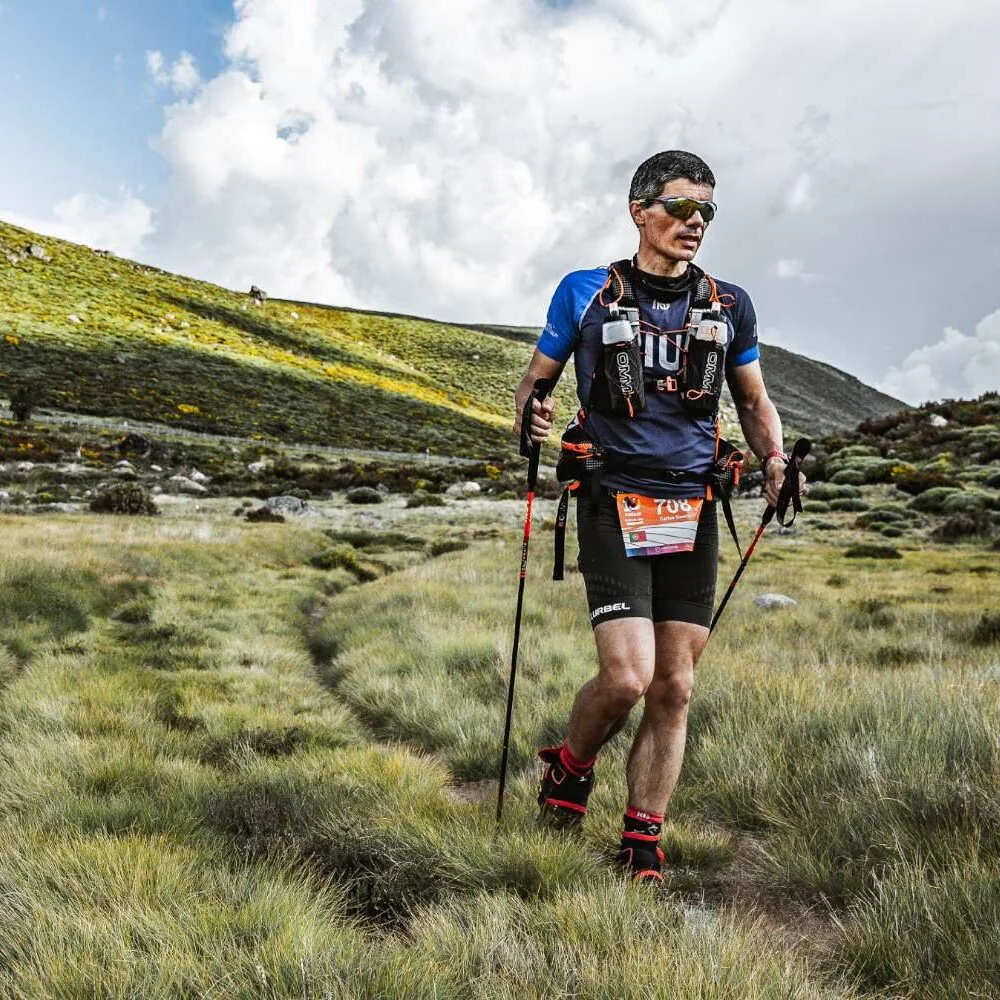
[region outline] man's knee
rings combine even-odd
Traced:
[[[598,682],[605,695],[623,709],[632,708],[646,693],[653,677],[653,665],[635,661],[624,655],[606,653],[602,658]]]
[[[681,669],[661,677],[656,677],[650,685],[646,695],[647,703],[653,702],[659,709],[674,714],[685,713],[690,702],[694,683],[694,667],[690,669]]]

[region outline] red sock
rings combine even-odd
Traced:
[[[592,769],[596,760],[596,755],[584,760],[579,759],[569,750],[567,742],[564,741],[560,749],[560,762],[567,772],[577,777],[583,777]]]

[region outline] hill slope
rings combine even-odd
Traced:
[[[277,300],[256,307],[248,296],[73,244],[35,234],[0,222],[0,396],[26,386],[42,407],[174,424],[204,431],[398,451],[430,451],[483,458],[508,454],[511,392],[531,353],[535,331],[519,328],[446,324],[412,317]],[[777,348],[763,348],[770,389],[789,428],[817,435],[861,421],[903,406],[836,369]]]

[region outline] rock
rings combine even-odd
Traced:
[[[300,319],[299,318],[299,314],[295,311],[291,311],[290,314],[290,318],[294,320]]]
[[[6,491],[0,490],[0,505],[9,505],[11,502],[11,497],[10,493]]]
[[[35,463],[28,461],[21,461],[16,463],[15,468],[17,472],[26,472],[30,471],[35,467]]]
[[[479,495],[481,491],[479,484],[473,481],[467,481],[465,482],[457,482],[450,485],[445,492],[447,496],[463,498],[467,498]]]
[[[383,494],[377,489],[364,486],[358,486],[348,490],[346,494],[346,498],[349,503],[356,504],[378,504],[383,502]]]
[[[130,461],[126,459],[122,459],[115,463],[114,468],[128,468],[134,470],[134,466]]]
[[[159,473],[163,471],[162,466],[155,464],[150,464],[150,470],[154,472]]]
[[[249,293],[254,303],[259,306],[263,305],[267,299],[267,293],[262,289],[255,285],[252,285]]]
[[[72,313],[66,317],[68,321],[74,324],[81,324],[82,322],[81,318],[77,315]]]
[[[762,609],[767,610],[778,608],[797,606],[797,602],[791,597],[778,593],[767,593],[757,596],[754,602],[756,606]]]
[[[112,473],[115,477],[124,481],[134,481],[138,479],[138,475],[135,469],[129,465],[117,466],[112,469]]]
[[[272,513],[287,514],[299,516],[319,516],[321,511],[299,498],[288,495],[279,495],[267,499],[264,504],[265,508]]]
[[[195,482],[202,484],[205,484],[211,482],[211,478],[195,468],[191,472],[189,478]]]
[[[20,255],[11,252],[7,252],[5,256],[10,264],[15,265],[19,263],[21,259]]]
[[[942,428],[948,425],[949,421],[941,415],[932,412],[927,418],[926,423],[930,426],[936,428]]]
[[[31,243],[27,248],[27,253],[32,257],[47,262],[51,261],[51,257],[48,253],[44,246],[36,243]]]
[[[174,485],[176,491],[181,493],[198,495],[207,493],[206,487],[185,476],[176,475],[170,477],[168,481]]]
[[[391,492],[390,488],[384,483],[380,482],[376,486],[377,491],[384,496],[388,496]]]
[[[266,461],[261,460],[259,461],[252,462],[247,465],[247,470],[254,475],[259,475],[263,473],[267,466]]]

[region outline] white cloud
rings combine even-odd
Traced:
[[[806,211],[812,208],[815,202],[812,192],[812,181],[809,173],[802,173],[796,179],[788,195],[786,204],[790,211]]]
[[[141,253],[143,240],[153,232],[153,213],[149,206],[125,190],[114,200],[93,194],[79,193],[55,205],[49,218],[26,217],[15,212],[0,211],[0,217],[14,224],[33,231],[97,248],[111,250],[120,256],[133,257]]]
[[[947,398],[974,398],[985,392],[1000,390],[1000,309],[985,317],[977,324],[973,335],[969,336],[954,328],[946,328],[943,336],[937,343],[912,351],[899,366],[890,369],[877,388],[913,404]]]
[[[201,81],[194,58],[190,53],[183,51],[173,65],[168,66],[163,53],[157,50],[146,50],[146,64],[148,73],[159,86],[170,86],[178,96],[188,95],[200,85]]]
[[[778,279],[809,283],[821,280],[821,275],[807,271],[804,262],[796,258],[783,258],[776,261],[772,268],[772,272]]]

